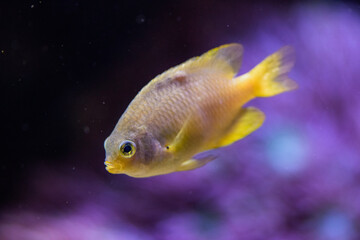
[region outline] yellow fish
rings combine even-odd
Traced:
[[[265,117],[261,111],[253,107],[242,107],[248,101],[257,97],[269,97],[287,91],[295,89],[298,85],[286,76],[294,64],[293,52],[291,47],[284,47],[268,57],[246,74],[236,77],[241,65],[243,52],[242,45],[234,43],[218,47],[168,70],[150,81],[135,97],[119,120],[112,133],[105,141],[106,158],[105,163],[107,171],[114,174],[126,174],[133,177],[147,177],[181,171],[196,169],[215,159],[212,155],[198,159],[192,157],[198,153],[229,145],[243,138],[260,127]]]

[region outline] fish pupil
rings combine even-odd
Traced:
[[[124,153],[128,153],[131,152],[132,148],[130,144],[126,144],[123,149]]]

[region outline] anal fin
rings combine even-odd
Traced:
[[[190,159],[185,161],[181,164],[177,170],[178,171],[186,171],[195,169],[203,166],[209,162],[214,160],[216,157],[212,155],[197,159]]]
[[[258,109],[254,107],[248,107],[242,109],[238,116],[230,127],[219,141],[215,143],[215,148],[222,147],[229,145],[245,137],[260,127],[263,123],[265,119],[264,113]]]

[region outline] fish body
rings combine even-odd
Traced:
[[[147,177],[198,168],[215,159],[212,155],[199,159],[192,159],[195,154],[216,148],[226,146],[246,136],[261,126],[264,120],[264,114],[258,109],[251,107],[243,108],[244,104],[256,97],[267,97],[297,88],[297,84],[286,76],[294,64],[293,53],[291,47],[285,47],[270,56],[246,74],[236,77],[241,65],[243,50],[241,44],[227,44],[211,50],[199,57],[195,57],[159,75],[147,84],[132,101],[105,142],[106,158],[105,163],[107,171],[111,173],[122,173],[134,177]]]

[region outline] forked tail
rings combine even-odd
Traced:
[[[255,97],[267,97],[276,95],[283,92],[292,90],[297,88],[298,84],[286,76],[294,65],[294,60],[295,60],[293,48],[289,46],[285,46],[278,51],[269,56],[249,72],[249,76],[251,79]]]

